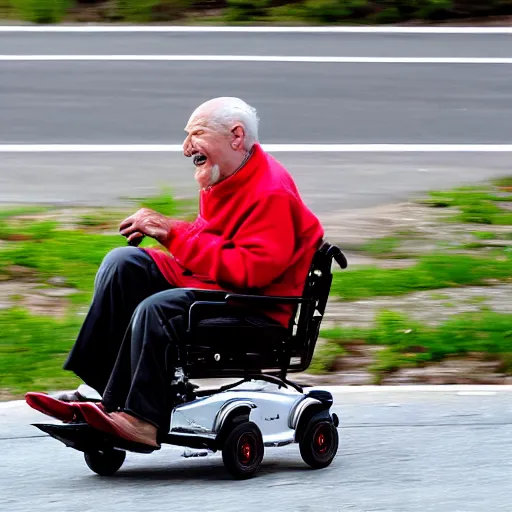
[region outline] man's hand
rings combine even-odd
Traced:
[[[159,213],[147,208],[142,208],[126,219],[120,225],[120,234],[126,237],[129,243],[136,239],[145,236],[153,238],[163,245],[167,246],[171,233],[175,221]]]

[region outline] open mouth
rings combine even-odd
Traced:
[[[199,153],[195,155],[194,154],[193,161],[194,165],[197,166],[201,166],[205,164],[207,160],[207,157],[204,155]]]

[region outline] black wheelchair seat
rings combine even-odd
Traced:
[[[181,350],[182,367],[187,378],[244,377],[263,374],[277,375],[284,380],[288,372],[301,372],[306,370],[311,362],[332,283],[332,269],[333,259],[343,269],[347,267],[346,257],[339,248],[324,241],[315,254],[300,297],[282,297],[238,294],[216,291],[194,290],[199,297],[190,308],[186,341]],[[292,306],[292,315],[288,328],[254,312],[285,304]]]

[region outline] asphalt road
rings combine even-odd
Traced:
[[[53,439],[39,436],[40,431],[30,426],[30,422],[46,422],[48,418],[20,404],[0,405],[0,500],[2,512],[49,511],[103,512],[113,510],[194,510],[234,512],[260,512],[263,507],[274,512],[490,512],[510,512],[512,500],[512,426],[511,389],[477,396],[462,395],[452,391],[426,392],[400,389],[388,391],[335,392],[335,410],[340,416],[340,448],[337,457],[329,468],[317,471],[309,470],[300,457],[297,445],[268,449],[259,473],[253,480],[235,483],[225,473],[219,453],[203,458],[184,459],[182,449],[167,447],[152,455],[128,454],[125,464],[114,478],[108,479],[99,478],[87,468],[80,453],[68,449]]]
[[[183,137],[183,127],[189,115],[199,102],[217,95],[239,95],[256,106],[260,112],[262,141],[276,143],[510,143],[512,135],[512,64],[383,64],[367,63],[345,64],[266,62],[27,62],[22,60],[14,62],[0,61],[0,143],[122,143],[180,143]],[[400,34],[190,33],[33,33],[0,32],[0,55],[105,55],[126,54],[149,55],[167,54],[246,55],[296,55],[367,57],[512,57],[512,35]]]
[[[261,140],[265,143],[361,143],[365,144],[384,143],[471,143],[510,144],[512,135],[512,65],[259,63],[240,62],[0,62],[0,203],[48,201],[110,204],[120,196],[138,196],[154,192],[160,185],[168,184],[180,191],[195,193],[190,164],[178,154],[140,153],[2,154],[1,144],[180,144],[184,138],[183,128],[190,113],[202,101],[217,95],[239,95],[257,107],[261,118]],[[508,35],[331,34],[121,33],[1,33],[0,54],[23,55],[135,53],[139,54],[184,53],[282,55],[415,56],[512,57],[512,37]],[[296,177],[307,200],[319,212],[405,199],[409,193],[508,173],[508,154],[392,154],[278,153]]]
[[[512,136],[512,65],[363,64],[216,62],[0,62],[0,143],[166,144],[183,142],[183,129],[190,114],[197,105],[210,97],[227,95],[240,96],[257,108],[261,118],[261,140],[270,143],[511,143]]]
[[[0,32],[0,55],[58,54],[62,55],[79,54],[146,54],[261,55],[354,56],[430,57],[510,57],[512,53],[512,36],[505,34],[491,35],[427,34],[286,33],[149,33],[34,33]]]

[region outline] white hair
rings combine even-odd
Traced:
[[[244,101],[235,97],[221,97],[214,98],[200,105],[194,112],[191,117],[192,118],[201,113],[207,112],[209,124],[217,126],[221,129],[230,130],[232,123],[239,123],[243,126],[245,133],[245,149],[249,150],[259,139],[258,134],[259,120],[256,109],[249,105]]]

